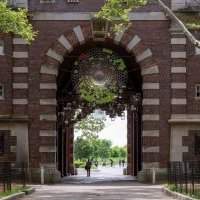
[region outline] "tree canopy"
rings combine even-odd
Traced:
[[[113,22],[115,21],[113,30],[117,31],[125,27],[126,27],[129,22],[129,20],[128,15],[130,11],[139,6],[142,6],[146,4],[150,0],[125,0],[127,1],[121,0],[107,0],[106,2],[99,12],[96,16],[103,19]],[[195,38],[194,35],[190,32],[186,26],[170,8],[161,0],[156,0],[161,7],[171,20],[175,21],[180,27],[185,35],[186,35],[193,45],[200,47],[200,41]]]
[[[114,31],[121,31],[119,30],[127,26],[129,22],[129,18],[128,15],[131,10],[138,7],[142,6],[146,4],[148,0],[111,0],[107,0],[103,7],[101,9],[97,14],[96,16],[105,20],[112,21],[113,23],[114,19],[117,23],[114,23]]]
[[[75,129],[80,130],[82,133],[81,137],[92,139],[94,139],[98,137],[98,133],[102,130],[104,129],[105,125],[105,120],[103,119],[97,119],[90,115],[90,116],[87,117],[78,122],[75,126]]]
[[[122,147],[116,146],[112,147],[112,142],[109,140],[105,139],[101,139],[97,138],[93,140],[92,141],[87,138],[78,137],[75,141],[74,146],[74,154],[75,160],[79,160],[83,161],[88,159],[97,160],[107,160],[112,158],[113,159],[126,159],[127,155],[127,148],[126,146]]]
[[[29,21],[28,17],[28,13],[27,10],[19,8],[14,10],[13,9],[8,7],[7,2],[4,0],[0,0],[0,32],[6,33],[10,33],[15,34],[20,36],[28,42],[29,42],[33,41],[37,34],[37,32],[33,30],[33,27]]]
[[[20,36],[24,39],[29,42],[33,41],[37,34],[37,32],[33,30],[33,27],[29,21],[28,16],[28,11],[24,9],[16,9],[14,10],[8,7],[6,0],[0,0],[0,32],[7,33],[11,33],[16,34]],[[114,28],[116,31],[123,27],[127,26],[129,21],[128,16],[129,11],[139,6],[145,5],[149,0],[107,0],[105,4],[97,14],[97,18],[98,17],[111,21],[118,19],[119,23],[115,23]],[[181,28],[190,41],[196,46],[200,47],[200,41],[195,38],[193,34],[189,31],[187,27],[165,3],[161,0],[156,0],[170,18],[178,24]]]
[[[76,160],[82,160],[93,159],[91,160],[105,159],[109,158],[111,154],[111,148],[112,142],[109,140],[96,138],[96,139],[91,140],[87,138],[78,137],[75,141],[74,148],[74,155]]]
[[[126,158],[127,154],[127,147],[126,146],[124,147],[114,146],[113,148],[112,146],[111,153],[111,157],[116,158]]]

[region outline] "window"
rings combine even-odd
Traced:
[[[67,0],[67,3],[79,3],[79,0]]]
[[[0,99],[4,99],[4,87],[1,83],[0,86]]]
[[[172,10],[177,10],[185,8],[186,4],[186,0],[172,0]]]
[[[195,97],[200,99],[200,84],[196,84],[195,89]]]
[[[3,134],[1,134],[0,137],[0,154],[3,154],[4,152],[4,146],[5,140],[4,142],[5,139]]]
[[[194,140],[195,139],[194,143],[196,143],[194,145],[195,155],[200,155],[200,133],[196,133],[195,136]]]
[[[55,0],[40,0],[40,3],[46,4],[51,3],[55,3]]]
[[[13,8],[27,8],[28,6],[28,0],[7,0],[9,6]]]
[[[4,55],[4,41],[0,39],[0,55]]]

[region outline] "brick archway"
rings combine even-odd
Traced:
[[[159,68],[156,64],[151,49],[147,48],[140,37],[133,33],[131,29],[129,29],[124,32],[111,36],[113,43],[119,45],[134,56],[141,69],[141,73],[143,80],[143,84],[142,88],[143,92],[143,102],[142,125],[143,149],[142,147],[143,155],[143,168],[159,167],[159,127],[160,111],[159,104],[160,106],[159,91],[160,87]],[[45,93],[46,98],[40,98],[40,112],[41,110],[40,119],[41,123],[40,136],[46,136],[46,146],[40,146],[39,152],[40,152],[41,164],[50,164],[55,166],[56,162],[55,158],[56,152],[56,148],[55,139],[51,139],[56,137],[56,104],[57,106],[56,97],[56,89],[57,91],[56,78],[60,65],[64,60],[65,55],[71,53],[75,48],[88,42],[89,41],[93,40],[92,30],[90,25],[81,26],[77,25],[72,30],[61,35],[47,51],[40,71],[40,93]],[[45,154],[49,156],[45,158]]]

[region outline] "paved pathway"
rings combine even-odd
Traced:
[[[64,178],[61,184],[54,185],[50,185],[36,186],[36,192],[31,195],[24,198],[23,200],[162,200],[160,199],[167,200],[172,200],[172,198],[165,195],[161,190],[161,186],[155,186],[150,185],[140,184],[135,181],[133,177],[126,176],[122,176],[122,175],[118,173],[120,169],[108,169],[110,168],[104,169],[101,168],[92,172],[92,177],[85,177],[85,171],[79,171],[80,176],[74,177],[70,177]],[[120,171],[121,174],[121,168]]]
[[[93,183],[105,182],[122,181],[131,181],[136,180],[135,177],[129,176],[124,176],[123,173],[123,168],[120,168],[117,166],[113,167],[100,167],[97,169],[93,169],[91,172],[91,177],[86,177],[86,171],[83,169],[78,169],[78,176],[69,177],[65,177],[63,180],[64,183],[80,184],[80,183],[84,184],[84,183],[88,184]]]
[[[31,195],[24,198],[23,200],[161,200],[159,199],[167,200],[171,200],[173,199],[163,194],[160,186],[156,186],[142,185],[137,183],[129,182],[116,182],[118,183],[106,184],[84,185],[62,185],[42,186],[38,187],[35,193]]]

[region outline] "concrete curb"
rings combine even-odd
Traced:
[[[198,200],[196,199],[185,195],[172,191],[165,187],[163,187],[162,190],[163,192],[169,196],[170,196],[179,200]]]
[[[24,197],[25,195],[29,195],[33,193],[34,191],[35,193],[35,188],[30,188],[23,191],[24,192],[20,192],[4,197],[0,198],[0,200],[14,200]]]

